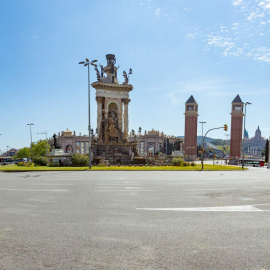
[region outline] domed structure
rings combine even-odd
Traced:
[[[261,136],[261,132],[259,126],[258,127],[255,133],[255,137],[260,138]]]

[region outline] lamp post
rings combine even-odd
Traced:
[[[88,148],[89,156],[89,169],[91,169],[91,130],[90,113],[90,70],[89,66],[90,64],[95,66],[97,65],[93,63],[97,62],[97,60],[92,60],[90,63],[89,59],[85,58],[87,59],[84,61],[79,62],[79,64],[83,64],[83,65],[88,67],[88,122],[89,140],[89,150]]]
[[[226,145],[227,146],[227,152],[226,155],[228,155],[229,152],[229,139],[228,138],[230,137],[230,134],[225,134],[226,137],[227,137],[227,142],[228,142],[228,144]],[[228,156],[225,156],[225,158],[228,158]],[[227,162],[227,159],[226,159],[226,162]],[[226,164],[227,164],[227,163]]]
[[[31,123],[26,124],[30,126],[30,136],[31,142],[30,146],[31,154],[31,162],[33,159],[32,146],[32,135],[31,126],[35,124],[32,123]]]
[[[47,131],[43,131],[45,132],[36,133],[39,134],[45,134],[46,136],[46,157],[48,153],[47,150]]]
[[[243,138],[242,145],[242,168],[244,171],[244,154],[245,138],[245,130],[246,114],[246,105],[250,105],[253,103],[247,102],[244,103],[245,107],[244,120]]]
[[[10,147],[9,146],[5,146],[7,147],[7,150],[6,153],[8,157],[8,152]]]
[[[202,122],[198,122],[202,124],[202,141],[203,139],[203,124],[207,123],[203,121],[200,121]],[[204,148],[204,145],[201,146]]]

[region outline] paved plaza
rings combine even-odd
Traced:
[[[227,269],[270,269],[270,169],[251,167],[249,171],[191,172],[120,172],[100,172],[96,171],[74,172],[44,172],[0,173],[0,270],[79,269],[190,269],[194,270]]]

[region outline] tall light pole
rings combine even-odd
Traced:
[[[26,124],[30,126],[30,135],[31,143],[30,147],[31,153],[31,162],[33,159],[32,146],[32,135],[31,126],[35,124],[32,123],[31,123]]]
[[[7,147],[7,150],[6,153],[8,157],[8,152],[10,147],[9,146],[5,146]]]
[[[253,103],[247,102],[244,103],[245,107],[244,120],[243,138],[242,143],[242,169],[244,169],[244,154],[245,138],[245,130],[246,114],[246,105],[250,105]]]
[[[85,58],[87,59],[84,61],[79,62],[79,64],[83,64],[83,65],[88,67],[88,122],[89,140],[89,145],[88,149],[89,155],[89,169],[91,169],[91,130],[90,113],[90,70],[89,66],[90,64],[95,66],[95,64],[94,63],[98,61],[96,60],[92,60],[90,63],[89,59]]]
[[[203,124],[207,123],[203,121],[200,121],[202,122],[198,122],[202,124],[202,142],[203,140]],[[202,148],[204,148],[204,145],[202,145]]]
[[[231,134],[225,134],[225,135],[227,138],[228,143],[227,148],[228,151],[229,147],[228,149],[229,144],[229,139],[228,139],[230,135]],[[228,152],[227,151],[227,153],[228,153]]]
[[[36,133],[39,134],[45,134],[46,136],[46,157],[48,153],[47,150],[47,131],[43,131],[45,132]]]

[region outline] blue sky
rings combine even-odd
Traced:
[[[48,0],[0,0],[0,98],[1,104],[0,133],[0,150],[5,151],[7,147],[21,148],[30,144],[30,133],[28,123],[35,123],[32,128],[33,142],[46,137],[37,133],[46,130],[49,137],[58,132],[68,129],[87,134],[88,119],[87,86],[87,69],[77,63],[87,57],[91,60],[96,59],[102,64],[106,63],[105,55],[109,53],[115,54],[119,67],[119,82],[125,81],[121,75],[123,70],[134,69],[129,82],[135,87],[130,94],[131,102],[129,106],[129,128],[137,131],[140,126],[144,130],[156,129],[170,135],[184,135],[184,104],[192,94],[199,105],[199,121],[205,121],[204,130],[221,126],[226,123],[230,126],[231,102],[238,93],[243,101],[252,102],[247,108],[246,128],[252,137],[259,125],[263,136],[268,138],[270,134],[269,105],[270,93],[270,0],[137,0],[78,0],[74,1]],[[94,89],[91,89],[91,117],[92,127],[96,128],[96,106]],[[226,139],[228,132],[217,130],[210,133],[210,137]],[[91,82],[96,81],[95,71],[91,69]],[[198,135],[201,135],[201,125],[198,125]]]

